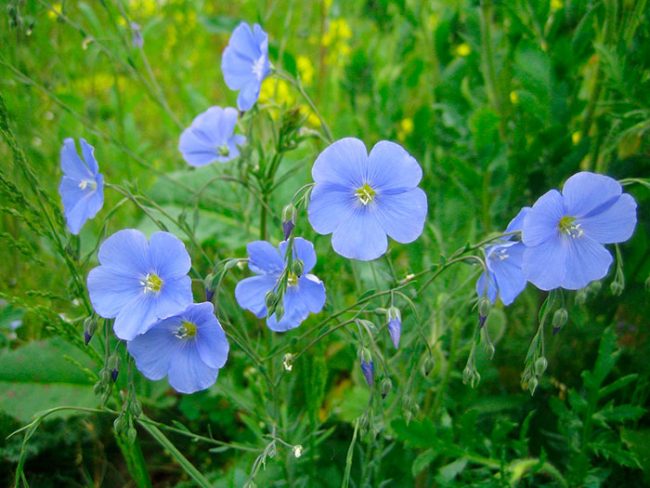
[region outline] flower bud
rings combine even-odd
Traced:
[[[271,313],[274,309],[278,302],[278,295],[272,290],[270,290],[265,296],[265,303],[267,308]]]
[[[98,326],[96,317],[93,315],[84,320],[84,340],[86,345],[88,345],[93,336],[96,331]]]
[[[534,370],[536,375],[538,376],[542,376],[546,370],[548,365],[546,358],[542,356],[537,359],[534,364]]]
[[[133,417],[138,418],[142,413],[142,409],[141,404],[137,399],[133,399],[129,405],[129,410],[131,414]]]
[[[368,385],[372,386],[374,382],[374,362],[371,360],[367,361],[362,358],[361,363],[361,367],[363,375]]]
[[[113,382],[116,382],[119,372],[119,356],[115,351],[109,358],[107,364],[107,368],[110,373],[110,377]]]
[[[395,348],[398,349],[401,335],[401,315],[400,310],[395,307],[391,306],[388,310],[387,314],[388,318],[388,330],[392,341]]]
[[[489,299],[485,297],[481,297],[478,303],[479,319],[481,328],[483,326],[488,315],[492,305]]]
[[[422,364],[422,372],[424,376],[429,376],[435,365],[435,362],[432,356],[428,353]]]
[[[282,225],[285,241],[289,238],[295,226],[295,224],[297,213],[295,206],[293,204],[289,204],[285,206],[282,212]]]
[[[292,270],[291,270],[295,275],[299,277],[302,276],[304,270],[304,266],[303,262],[299,259],[295,259],[292,264]]]
[[[135,443],[137,436],[137,432],[134,426],[130,425],[127,430],[127,441],[131,444]]]
[[[538,381],[536,377],[532,377],[528,382],[528,389],[530,392],[532,397],[538,385]]]
[[[554,312],[552,319],[553,335],[557,334],[566,323],[568,320],[568,311],[564,308],[560,308]]]
[[[615,280],[611,282],[610,287],[611,293],[615,296],[620,296],[623,292],[625,287],[621,280],[615,279]]]
[[[463,372],[463,384],[469,384],[474,389],[479,383],[481,378],[479,373],[476,368],[473,364],[468,364],[465,368]]]
[[[387,377],[382,380],[380,387],[381,394],[382,398],[385,398],[390,392],[392,388],[392,381]]]

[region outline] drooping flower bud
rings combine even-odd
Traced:
[[[380,389],[382,398],[385,398],[390,392],[392,388],[392,381],[387,377],[381,381]]]
[[[479,328],[484,326],[491,307],[491,303],[487,297],[481,297],[478,302],[479,320]]]
[[[564,308],[560,308],[554,312],[552,320],[553,334],[557,334],[566,323],[568,320],[568,311]]]
[[[296,207],[291,203],[284,207],[282,214],[282,225],[285,241],[289,238],[295,226],[295,223],[297,214]]]
[[[295,259],[292,264],[292,269],[291,271],[298,277],[302,276],[302,274],[304,270],[304,266],[303,262],[299,259]]]
[[[388,330],[392,341],[396,349],[400,346],[399,345],[401,334],[401,314],[400,310],[395,307],[391,306],[388,310],[387,314],[388,320]]]
[[[97,320],[94,315],[89,317],[84,320],[84,340],[86,345],[88,345],[93,336],[96,331],[97,327]]]
[[[110,373],[111,381],[116,382],[119,372],[119,357],[116,351],[110,355],[107,364],[107,368]]]
[[[546,358],[542,356],[535,361],[534,366],[534,370],[536,375],[538,376],[542,376],[546,370],[548,366],[548,362]]]
[[[371,356],[370,352],[367,348],[363,348],[361,354],[361,367],[363,375],[368,385],[371,386],[374,384],[374,363]]]

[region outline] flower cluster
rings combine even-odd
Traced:
[[[576,290],[587,286],[590,282],[601,279],[607,274],[613,259],[611,254],[603,245],[624,242],[632,236],[636,223],[636,201],[628,194],[623,193],[621,185],[615,180],[607,176],[588,172],[581,172],[569,177],[561,192],[552,189],[539,198],[531,208],[524,208],[510,224],[505,233],[518,232],[519,240],[512,236],[506,241],[502,241],[486,249],[486,272],[481,275],[477,283],[477,294],[486,296],[494,303],[498,293],[504,305],[509,305],[524,288],[527,281],[544,290],[563,289]]]
[[[97,315],[114,320],[113,329],[118,338],[125,341],[138,369],[150,380],[167,378],[173,389],[186,394],[211,387],[228,358],[229,344],[211,302],[194,303],[190,276],[191,259],[182,241],[169,232],[156,232],[148,239],[137,229],[123,229],[103,241],[98,253],[99,265],[89,272],[87,284],[91,302]],[[541,289],[578,289],[607,275],[613,258],[604,245],[629,240],[636,225],[636,201],[611,177],[581,171],[567,180],[562,191],[550,190],[531,207],[524,207],[506,228],[504,235],[484,248],[484,269],[475,286],[482,308],[499,299],[509,306],[530,282]],[[332,143],[319,154],[312,167],[313,185],[302,201],[306,203],[309,222],[317,234],[331,235],[331,248],[343,257],[364,261],[376,260],[388,251],[388,237],[401,244],[413,243],[423,232],[428,210],[427,194],[418,186],[424,174],[418,162],[399,144],[381,140],[368,152],[365,143],[351,136]],[[234,293],[239,306],[265,321],[270,330],[282,333],[298,327],[312,314],[320,313],[326,304],[325,284],[312,273],[318,259],[312,242],[293,235],[299,205],[293,200],[282,213],[284,239],[277,247],[264,239],[247,244],[248,268],[254,274],[238,282]],[[250,110],[259,99],[262,82],[271,72],[267,35],[259,25],[240,24],[234,31],[222,57],[222,70],[228,88],[239,91],[236,108],[214,106],[197,116],[181,134],[178,147],[186,163],[196,167],[235,160],[247,138],[235,132],[240,112]],[[65,139],[60,155],[64,175],[59,189],[69,230],[77,235],[86,221],[98,213],[103,203],[103,181],[91,146],[81,139],[82,159],[77,153],[73,139]],[[381,309],[386,315],[386,329],[395,348],[399,347],[402,331],[402,317],[391,296],[389,309]],[[362,372],[369,386],[374,383],[374,364],[370,351],[364,347],[360,355]],[[285,369],[291,371],[290,354],[285,356]]]

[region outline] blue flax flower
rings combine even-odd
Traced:
[[[191,265],[190,258],[181,240],[167,232],[155,232],[148,242],[144,234],[134,229],[126,229],[117,232],[103,242],[98,253],[100,265],[89,272],[87,282],[90,298],[95,311],[104,318],[115,318],[114,331],[120,339],[131,340],[139,334],[146,332],[157,321],[179,313],[192,303],[191,279],[187,275]]]
[[[177,391],[183,393],[191,393],[208,388],[214,384],[217,378],[219,369],[225,365],[228,356],[229,346],[225,333],[215,315],[212,303],[206,302],[198,304],[193,304],[178,314],[158,321],[145,333],[128,342],[127,347],[130,354],[134,357],[137,369],[146,377],[152,380],[159,380],[167,376],[170,385]]]
[[[196,167],[206,165],[216,161],[223,163],[236,158],[239,154],[239,147],[247,141],[244,135],[235,135],[234,131],[238,115],[237,110],[229,107],[224,109],[217,106],[210,108],[205,112],[197,116],[189,127],[183,131],[180,138],[179,149],[187,163]]]
[[[335,251],[344,257],[366,261],[376,259],[387,251],[387,235],[401,243],[410,243],[419,237],[422,232],[427,211],[427,195],[417,186],[422,177],[422,170],[416,160],[397,144],[382,140],[374,146],[369,155],[363,142],[355,138],[344,138],[328,146],[318,157],[312,169],[312,175],[315,181],[308,210],[309,222],[319,234],[332,234],[332,245]]]
[[[522,264],[525,247],[518,237],[513,235],[506,239],[500,241],[494,245],[487,247],[485,251],[487,271],[482,273],[476,284],[476,291],[479,296],[487,296],[491,303],[495,303],[498,295],[505,306],[510,305],[524,289],[527,282],[522,270]],[[524,219],[530,208],[525,206],[507,226],[506,233],[521,231]]]
[[[79,157],[73,138],[66,138],[61,149],[61,166],[64,174],[59,187],[59,193],[62,199],[67,226],[72,234],[77,235],[87,220],[93,218],[103,206],[104,199],[103,190],[103,176],[99,171],[98,165],[94,155],[94,148],[82,138],[80,140],[83,159]]]
[[[275,313],[267,318],[267,325],[272,331],[281,332],[298,327],[310,314],[320,312],[324,305],[326,297],[323,283],[315,276],[309,273],[316,264],[316,255],[312,243],[300,237],[294,239],[293,259],[302,261],[303,271],[299,276],[288,270],[287,288],[284,294],[283,305],[284,313],[278,322]],[[259,318],[265,317],[267,313],[266,298],[267,293],[271,291],[277,292],[279,281],[286,267],[287,241],[281,242],[276,250],[268,241],[256,241],[248,244],[247,249],[249,257],[248,267],[257,275],[244,279],[238,283],[235,290],[235,296],[240,306],[252,312]]]
[[[606,275],[613,260],[611,254],[603,245],[626,241],[633,233],[636,223],[636,201],[628,194],[622,193],[622,187],[617,181],[607,176],[582,171],[569,178],[564,185],[562,192],[551,190],[539,198],[525,217],[522,232],[522,239],[526,247],[523,258],[523,269],[525,277],[541,290],[551,290],[559,287],[572,290],[583,288],[592,281],[600,279]]]
[[[221,66],[226,84],[231,90],[239,90],[237,102],[238,108],[243,111],[249,110],[258,99],[262,82],[270,73],[270,64],[268,54],[268,36],[257,23],[251,28],[249,24],[243,22],[233,31],[228,45],[223,53]]]

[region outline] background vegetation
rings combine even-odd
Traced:
[[[196,2],[186,0],[46,1],[4,0],[0,17],[0,246],[0,485],[27,482],[34,486],[189,486],[198,483],[237,487],[253,480],[259,486],[604,486],[650,484],[650,427],[646,407],[650,391],[648,189],[637,183],[626,188],[639,202],[639,223],[633,239],[621,246],[626,286],[621,296],[613,296],[610,277],[566,298],[570,322],[557,334],[545,332],[548,368],[533,397],[521,387],[521,376],[544,294],[530,286],[511,308],[494,307],[487,322],[496,351],[493,358],[476,340],[475,266],[456,265],[418,293],[424,278],[401,288],[397,301],[404,317],[402,345],[394,350],[377,307],[386,307],[386,295],[373,297],[447,258],[457,249],[502,229],[518,210],[581,169],[606,173],[618,179],[650,175],[650,14],[645,0],[457,1],[367,0]],[[233,287],[248,271],[236,267],[225,272],[216,300],[219,317],[231,339],[231,355],[214,388],[187,397],[173,392],[165,381],[149,383],[134,370],[122,347],[105,339],[103,321],[89,346],[83,346],[83,322],[89,315],[83,283],[101,241],[116,230],[131,226],[149,233],[162,225],[184,239],[203,278],[224,258],[245,257],[245,243],[260,237],[260,194],[268,202],[268,237],[274,242],[281,240],[280,211],[299,187],[311,181],[310,167],[325,143],[316,135],[323,127],[296,87],[275,77],[266,81],[255,118],[248,124],[253,148],[235,163],[190,169],[177,150],[179,134],[196,115],[213,105],[233,106],[237,95],[226,88],[220,71],[221,53],[238,21],[259,22],[269,34],[273,64],[298,77],[336,137],[357,136],[369,146],[382,139],[400,141],[422,165],[430,212],[423,236],[409,247],[392,243],[388,257],[371,263],[349,262],[333,253],[328,237],[316,236],[301,213],[296,233],[315,242],[319,261],[314,272],[326,283],[327,308],[288,334],[275,334],[234,302]],[[121,191],[107,190],[104,210],[74,240],[64,231],[58,194],[60,145],[65,137],[84,137],[94,146],[101,171]],[[375,385],[369,388],[359,366],[360,334],[353,317],[374,321]],[[277,134],[304,125],[285,149],[277,177],[271,182],[258,179],[259,167],[278,150]],[[130,426],[113,424],[122,408],[131,408],[136,393],[145,413]],[[474,358],[481,379],[474,389],[462,382],[468,358]],[[107,393],[106,372],[119,368],[117,384]],[[39,412],[62,405],[80,407],[34,417]],[[134,21],[139,26],[145,45],[133,43]],[[290,371],[283,364],[286,352],[294,355]],[[198,279],[194,296],[205,293]]]

